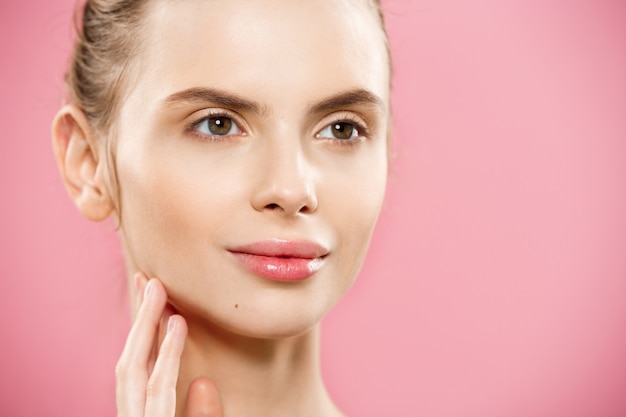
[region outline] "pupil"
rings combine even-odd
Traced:
[[[347,139],[351,138],[354,131],[354,127],[351,124],[347,123],[335,123],[332,129],[334,136],[339,139]]]
[[[216,117],[209,119],[209,129],[212,134],[219,135],[226,135],[231,130],[232,124],[232,119],[225,117]]]

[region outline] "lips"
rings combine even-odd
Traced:
[[[322,246],[313,242],[300,240],[296,241],[276,239],[271,239],[228,249],[244,267],[256,275],[268,279],[276,281],[302,281],[312,276],[322,267],[325,256],[330,252]]]

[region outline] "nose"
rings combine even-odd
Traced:
[[[257,211],[270,211],[290,216],[314,213],[317,209],[318,203],[316,194],[314,172],[306,160],[300,147],[287,145],[272,147],[265,149],[265,154],[260,162],[261,168],[258,172],[257,179],[251,200],[252,207]]]

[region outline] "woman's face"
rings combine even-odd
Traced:
[[[130,88],[120,108],[115,152],[121,202],[121,232],[130,271],[142,270],[163,280],[173,305],[189,319],[207,320],[237,333],[259,337],[276,337],[300,334],[318,322],[350,286],[361,267],[382,202],[386,183],[389,86],[388,62],[382,32],[374,9],[365,0],[343,1],[240,0],[220,1],[154,1],[148,13],[142,46],[130,73]]]

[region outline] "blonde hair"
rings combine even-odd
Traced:
[[[132,56],[137,52],[143,19],[148,4],[148,0],[88,0],[76,15],[76,39],[69,69],[65,79],[70,101],[81,108],[95,129],[105,131],[109,128],[118,103],[118,95],[124,83],[124,76]]]

